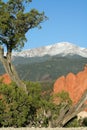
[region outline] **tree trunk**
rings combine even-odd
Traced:
[[[5,57],[4,54],[4,50],[0,45],[0,59],[5,69],[6,73],[10,76],[11,80],[15,82],[18,87],[22,87],[25,91],[27,93],[26,85],[21,81],[15,69],[15,68],[11,62],[11,54],[9,51]]]
[[[87,109],[87,104],[86,106],[85,102],[87,99],[87,89],[83,94],[81,98],[75,106],[73,106],[70,110],[68,109],[67,111],[67,107],[63,109],[60,113],[60,114],[58,118],[58,122],[57,123],[59,127],[62,127],[66,124],[72,119],[80,112],[84,110],[86,107]],[[61,115],[61,113],[62,113],[62,114]]]

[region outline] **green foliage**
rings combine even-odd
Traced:
[[[59,102],[62,104],[66,104],[71,105],[72,103],[72,101],[69,96],[69,93],[65,91],[62,91],[62,92],[55,94],[56,95],[52,98],[56,99],[54,98],[59,98]]]
[[[77,73],[78,73],[78,72],[83,70],[84,66],[87,62],[87,58],[79,57],[78,58],[72,57],[69,58],[67,57],[50,56],[49,56],[44,56],[46,57],[41,57],[27,58],[19,57],[15,58],[13,63],[14,63],[15,66],[16,64],[16,68],[19,73],[19,74],[21,78],[21,79],[25,80],[36,81],[41,81],[41,80],[45,75],[49,75],[52,80],[54,80],[58,78],[59,76],[64,75],[65,75],[70,72]]]
[[[74,118],[65,125],[65,127],[80,127],[80,122],[79,119],[78,121],[76,117]]]
[[[29,111],[30,113],[30,108],[29,106],[30,102],[28,97],[29,96],[25,94],[23,90],[17,87],[15,86],[17,85],[9,85],[9,86],[4,84],[0,84],[0,95],[2,95],[2,98],[0,100],[0,125],[5,127],[10,126],[18,127],[21,126],[25,126],[23,125],[27,124],[27,118]]]
[[[40,107],[41,109],[41,103],[42,99],[41,92],[41,87],[39,83],[35,83],[31,82],[27,83],[27,87],[29,90],[29,95],[26,94],[22,88],[19,88],[13,83],[9,85],[6,85],[1,82],[0,83],[0,127],[4,126],[5,127],[23,127],[29,125],[29,126],[33,126],[35,123],[37,119],[37,111]]]
[[[45,95],[42,93],[47,91],[49,91],[50,87],[46,88],[45,87],[45,91],[44,90],[44,88],[42,89],[46,84],[47,83],[43,84],[36,82],[26,82],[27,87],[29,94],[28,96],[22,89],[23,88],[19,88],[13,83],[9,85],[6,85],[1,82],[0,83],[0,127],[27,127],[25,126],[33,127],[31,126],[38,127],[48,127],[49,125],[49,121],[52,122],[52,126],[55,127],[57,127],[58,123],[58,117],[60,113],[62,108],[63,108],[67,101],[68,108],[70,105],[71,107],[71,101],[69,97],[68,93],[67,93],[63,91],[55,96],[61,98],[61,102],[59,104],[55,104],[53,101],[52,95],[52,91],[49,95],[49,97],[45,96],[49,93],[45,93]],[[65,127],[70,127],[70,126],[74,127],[78,127],[80,125],[80,121],[79,123],[75,118],[75,120],[71,120]],[[46,85],[48,86],[48,84]]]
[[[43,92],[41,88],[42,88],[40,83],[30,82],[28,82],[26,83],[28,91],[29,91],[29,95],[28,95],[20,88],[19,88],[13,83],[9,85],[6,85],[1,82],[0,83],[0,127],[4,126],[5,127],[16,127],[33,126],[38,127],[43,126],[47,127],[48,126],[48,122],[50,117],[49,115],[49,111],[54,111],[53,108],[54,107],[53,104],[50,99],[50,95],[49,98],[49,100],[47,100],[47,97],[43,97]],[[45,115],[44,113],[45,111]]]
[[[31,101],[31,105],[37,108],[40,106],[41,96],[41,85],[37,82],[27,82],[27,88],[29,96],[29,100]]]
[[[87,117],[83,119],[82,124],[83,126],[87,126]]]
[[[21,79],[25,80],[34,81],[41,81],[42,77],[48,74],[52,80],[52,81],[58,78],[59,76],[64,75],[65,75],[70,72],[77,73],[78,73],[78,72],[83,70],[85,64],[87,64],[87,58],[85,58],[79,57],[78,59],[73,57],[69,58],[65,57],[64,58],[62,57],[52,56],[54,57],[46,56],[45,57],[41,57],[27,58],[20,57],[14,58],[13,64],[14,64],[21,78]],[[6,73],[5,72],[1,63],[0,64],[0,74]]]
[[[17,49],[17,50],[23,47],[26,40],[25,34],[31,29],[37,27],[41,28],[40,27],[40,23],[47,19],[47,18],[44,14],[44,12],[40,13],[39,12],[38,10],[34,9],[32,9],[28,12],[25,11],[26,4],[27,4],[32,1],[30,0],[18,0],[12,1],[14,0],[7,0],[9,1],[5,2],[0,1],[0,42],[1,46],[3,43],[6,47],[8,52],[9,50],[11,53],[13,49]]]
[[[51,105],[52,103],[50,101],[50,95],[48,101],[47,98],[46,94],[45,96],[43,95],[44,89],[42,83],[34,82],[27,82],[27,88],[29,92],[29,99],[31,102],[30,106],[31,112],[28,121],[29,119],[29,126],[39,127],[43,127],[44,125],[44,127],[48,126],[48,118],[44,114],[45,110],[47,112],[50,108],[51,110]],[[48,89],[49,91],[49,88]]]
[[[57,127],[59,125],[58,122],[58,116],[60,116],[63,109],[65,109],[67,108],[65,107],[70,108],[72,104],[72,102],[69,96],[68,92],[63,91],[59,93],[54,95],[50,96],[50,104],[49,108],[51,109],[49,109],[51,112],[51,118],[50,119],[52,122],[53,127]]]

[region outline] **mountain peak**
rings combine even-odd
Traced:
[[[70,54],[71,55],[79,55],[83,57],[87,57],[86,53],[87,55],[87,49],[86,48],[82,48],[74,44],[67,42],[60,42],[58,43],[57,43],[50,45],[37,48],[27,50],[17,53],[13,54],[13,56],[29,57],[36,57],[34,56],[41,57],[46,55],[55,56],[53,55],[58,55],[65,56]]]

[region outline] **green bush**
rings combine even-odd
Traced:
[[[27,120],[28,114],[30,111],[30,103],[28,95],[26,95],[26,93],[20,88],[16,87],[16,85],[12,84],[10,85],[0,84],[0,95],[2,95],[2,98],[0,100],[0,126],[9,127],[7,126],[11,127],[12,126],[17,127],[24,126],[28,123]]]
[[[79,119],[78,121],[76,117],[74,118],[65,125],[65,127],[80,127],[80,122]]]
[[[27,127],[25,126],[33,127],[31,126],[38,127],[48,127],[49,125],[49,121],[53,121],[51,122],[55,125],[52,126],[57,126],[57,122],[58,116],[62,107],[64,107],[65,102],[67,102],[69,106],[70,104],[71,106],[71,101],[69,97],[68,93],[64,92],[60,93],[57,95],[56,96],[61,98],[62,103],[61,101],[59,105],[54,104],[50,94],[49,93],[49,98],[45,95],[43,95],[43,92],[41,84],[36,82],[28,82],[26,83],[28,92],[28,95],[26,94],[22,88],[19,88],[13,83],[9,85],[3,84],[1,81],[0,84],[0,127]],[[76,125],[76,122],[74,122],[74,124],[72,126]]]
[[[37,112],[37,111],[41,106],[42,99],[41,92],[41,87],[39,83],[28,82],[27,85],[28,90],[29,94],[27,95],[22,88],[19,88],[13,83],[9,85],[3,84],[1,81],[0,84],[0,127],[19,127],[30,126],[34,125],[37,117],[36,118]]]
[[[87,126],[87,117],[85,118],[84,118],[82,122],[83,126]]]

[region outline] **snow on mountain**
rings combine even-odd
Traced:
[[[79,55],[83,57],[86,57],[87,59],[87,48],[82,48],[71,43],[67,42],[59,42],[61,43],[57,43],[52,45],[45,46],[38,48],[31,49],[22,51],[23,52],[14,53],[13,56],[29,57],[35,57],[36,56],[41,57],[45,55],[50,55],[51,56],[61,54],[59,55],[65,56],[69,54],[72,55],[76,55],[74,54]]]

